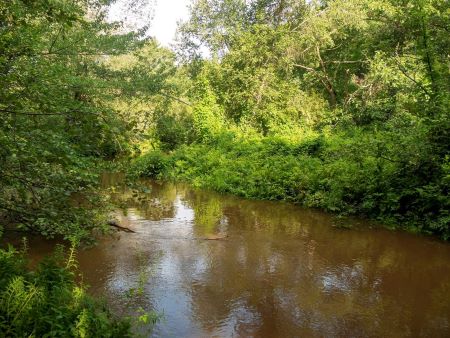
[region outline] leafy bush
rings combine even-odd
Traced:
[[[416,139],[422,137],[420,129],[413,129],[400,134],[355,128],[326,136],[309,134],[302,139],[290,139],[286,137],[262,137],[246,138],[220,137],[214,142],[182,146],[170,155],[165,155],[159,152],[149,152],[134,162],[134,172],[142,176],[189,181],[196,187],[202,187],[254,199],[285,200],[342,214],[363,215],[389,224],[427,233],[434,233],[446,239],[450,238],[450,231],[448,225],[450,204],[448,160],[439,167],[434,177],[423,177],[420,168],[426,165],[427,151]]]
[[[141,176],[155,178],[160,178],[164,176],[169,165],[168,157],[160,151],[154,151],[145,154],[137,159],[134,164],[133,168],[130,172],[135,176]]]
[[[110,313],[105,305],[95,300],[87,294],[84,288],[75,282],[73,251],[69,258],[65,260],[63,251],[60,247],[54,255],[44,259],[33,272],[28,269],[24,253],[11,248],[6,250],[0,249],[0,331],[2,336],[10,337],[131,337],[131,324],[126,320],[119,320]]]
[[[192,117],[188,116],[179,116],[163,115],[158,117],[156,121],[155,131],[156,137],[161,143],[161,148],[166,151],[170,151],[174,149],[183,144],[190,144],[193,139],[193,124]]]

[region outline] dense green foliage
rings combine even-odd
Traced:
[[[3,230],[20,230],[37,232],[47,237],[90,240],[94,229],[107,230],[106,220],[108,208],[106,201],[98,192],[100,171],[108,165],[106,161],[130,154],[133,150],[132,142],[142,126],[130,107],[143,100],[157,97],[164,88],[170,94],[171,88],[165,81],[174,71],[173,54],[161,48],[145,34],[145,27],[138,31],[127,31],[121,22],[107,22],[106,17],[113,0],[0,0],[0,236]],[[130,325],[113,319],[105,307],[94,302],[74,281],[73,272],[64,266],[60,258],[47,258],[34,273],[28,270],[23,255],[10,250],[0,252],[0,336],[15,337],[75,336],[80,337],[121,337],[129,335]],[[139,1],[133,1],[130,6],[139,9]]]
[[[130,323],[113,317],[104,304],[99,303],[86,294],[86,290],[75,283],[74,264],[74,259],[71,254],[68,259],[65,258],[62,250],[58,250],[54,255],[43,260],[33,272],[28,269],[24,253],[11,249],[0,249],[0,336],[6,337],[130,337]]]
[[[151,152],[139,158],[136,162],[134,168],[139,175],[162,179],[173,179],[191,182],[194,186],[212,189],[249,198],[292,201],[310,207],[316,207],[345,215],[358,214],[377,219],[391,226],[402,226],[411,230],[438,234],[444,238],[448,238],[449,234],[447,210],[448,206],[447,185],[444,181],[440,186],[420,186],[421,181],[413,182],[410,176],[398,176],[401,163],[379,158],[373,150],[374,144],[389,136],[380,132],[375,140],[354,129],[351,135],[345,133],[329,136],[314,134],[299,140],[276,137],[245,139],[233,139],[228,135],[223,136],[214,144],[201,144],[182,147],[168,156],[158,152]],[[442,169],[448,173],[448,166]]]
[[[132,152],[131,141],[139,124],[130,115],[128,107],[135,102],[159,93],[173,66],[173,60],[168,64],[169,72],[164,70],[164,59],[160,56],[152,64],[150,55],[167,55],[154,42],[144,37],[143,32],[122,33],[121,23],[107,23],[105,19],[110,1],[102,0],[49,1],[45,0],[9,0],[0,2],[0,222],[39,232],[47,236],[87,237],[92,229],[102,225],[103,220],[97,209],[102,203],[95,191],[99,181],[98,174],[102,161]],[[153,69],[155,64],[160,65],[159,69]]]
[[[188,79],[183,84],[189,88],[183,95],[190,104],[189,109],[168,112],[165,118],[171,121],[158,129],[153,146],[169,153],[151,152],[136,160],[135,171],[145,176],[188,180],[196,185],[253,198],[288,200],[344,214],[358,214],[381,220],[385,223],[450,238],[450,122],[449,39],[450,7],[446,0],[341,0],[319,1],[261,0],[247,1],[193,0],[190,19],[180,26],[179,54],[184,63],[179,67]],[[201,56],[206,47],[211,57]]]
[[[448,0],[192,0],[190,19],[180,25],[177,54],[161,47],[146,34],[146,22],[137,30],[124,29],[131,26],[105,20],[112,0],[0,0],[0,234],[5,226],[38,232],[48,237],[89,238],[93,230],[105,226],[106,203],[98,192],[98,175],[106,161],[134,154],[140,147],[145,153],[134,162],[133,173],[141,176],[189,181],[194,185],[251,198],[285,200],[346,215],[363,215],[393,225],[450,239],[450,74],[449,70],[450,8]],[[0,249],[0,334],[7,336],[120,337],[129,335],[130,323],[115,320],[104,306],[92,300],[74,281],[73,260],[65,261],[60,254],[43,261],[36,271],[30,271],[22,253]],[[141,1],[124,1],[139,10]]]

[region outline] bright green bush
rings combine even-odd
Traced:
[[[85,289],[75,282],[74,263],[72,255],[66,260],[61,248],[52,256],[45,258],[34,271],[29,270],[24,254],[10,247],[6,250],[0,250],[0,336],[6,337],[131,337],[131,326],[128,321],[115,318],[108,310],[106,306],[87,295]]]
[[[330,135],[309,135],[294,141],[283,137],[238,138],[230,136],[220,136],[215,143],[184,145],[168,156],[158,152],[150,152],[134,162],[134,171],[141,176],[162,178],[187,181],[196,186],[233,194],[252,199],[285,200],[346,215],[360,215],[380,220],[391,226],[397,226],[423,232],[436,234],[447,240],[450,236],[448,224],[450,208],[448,158],[432,178],[423,177],[419,169],[426,163],[427,153],[416,139],[421,137],[420,130],[405,131],[401,134],[355,128]]]
[[[142,176],[154,178],[160,178],[164,176],[169,166],[169,158],[165,154],[160,151],[154,151],[145,154],[137,159],[134,164],[132,172],[133,176]]]

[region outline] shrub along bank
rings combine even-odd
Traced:
[[[406,228],[412,231],[435,234],[445,239],[450,238],[449,221],[450,199],[448,195],[450,180],[450,163],[448,157],[441,167],[430,168],[430,176],[420,175],[427,149],[420,149],[420,143],[415,144],[413,138],[422,136],[414,132],[399,138],[397,133],[367,131],[354,129],[349,131],[336,134],[310,134],[302,138],[268,137],[239,138],[230,133],[226,133],[209,142],[182,146],[170,153],[154,151],[145,154],[136,160],[132,171],[134,175],[154,178],[187,181],[197,187],[212,189],[224,193],[230,193],[247,198],[288,201],[345,215],[360,215],[378,220],[392,227]],[[405,143],[416,145],[412,148],[403,146]]]
[[[61,248],[52,256],[44,259],[34,271],[28,269],[24,253],[11,249],[0,249],[0,337],[131,337],[130,321],[115,318],[105,305],[88,296],[84,288],[75,282],[74,264],[73,255],[66,259]]]

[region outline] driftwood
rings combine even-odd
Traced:
[[[206,235],[208,236],[198,238],[198,239],[205,240],[226,240],[228,236],[229,235]]]
[[[114,227],[120,231],[126,232],[129,233],[136,233],[135,231],[125,227],[121,226],[118,222],[114,220],[111,220],[107,222],[107,224],[113,227]]]

